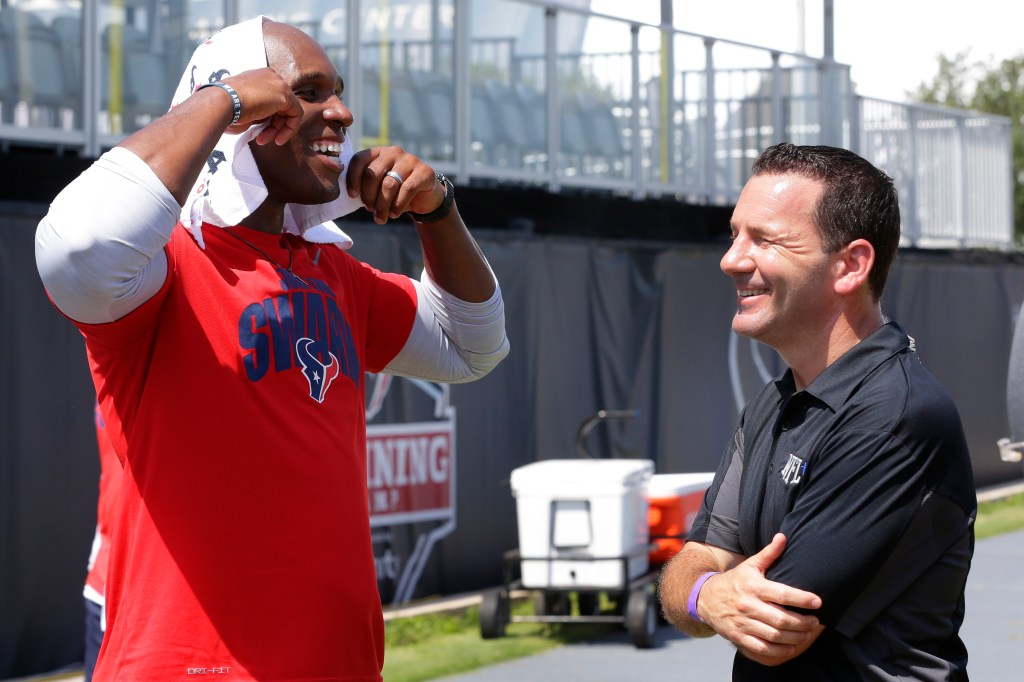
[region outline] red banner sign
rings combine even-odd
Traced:
[[[433,421],[420,423],[368,426],[367,431],[367,479],[371,527],[387,526],[454,517],[455,450],[453,421]]]

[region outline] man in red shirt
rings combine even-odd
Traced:
[[[374,573],[366,484],[364,372],[386,372],[438,381],[471,381],[489,372],[508,352],[500,289],[482,253],[459,216],[451,182],[397,146],[364,150],[349,158],[346,132],[354,117],[342,100],[343,82],[323,48],[295,27],[258,18],[222,30],[197,49],[170,111],[108,152],[57,197],[37,230],[37,263],[53,304],[83,332],[102,414],[124,471],[114,529],[107,592],[107,631],[95,673],[97,680],[167,681],[211,674],[227,680],[379,681],[383,658],[383,622]],[[421,240],[425,269],[419,280],[375,270],[346,254],[347,237],[324,220],[345,213],[347,204],[366,206],[379,224],[409,213]]]

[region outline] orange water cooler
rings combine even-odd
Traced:
[[[655,474],[651,476],[647,489],[648,509],[648,523],[651,541],[657,547],[649,553],[649,563],[656,565],[665,563],[681,550],[687,534],[699,509],[706,491],[715,476],[713,472],[678,474]]]

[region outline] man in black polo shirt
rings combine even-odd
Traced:
[[[964,615],[964,589],[973,552],[976,502],[971,465],[959,415],[948,393],[922,365],[912,340],[897,323],[884,319],[879,302],[899,240],[898,196],[890,178],[854,153],[831,147],[798,147],[784,142],[763,152],[736,205],[731,223],[733,242],[720,265],[738,290],[733,330],[775,348],[790,368],[780,379],[765,386],[745,409],[682,551],[663,571],[660,587],[665,617],[690,636],[721,635],[736,645],[733,680],[967,680],[967,652],[958,634]]]

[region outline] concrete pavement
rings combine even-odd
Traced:
[[[512,661],[461,675],[445,678],[444,682],[604,682],[623,682],[627,680],[662,679],[678,682],[727,682],[731,677],[733,648],[720,637],[693,641],[667,625],[658,629],[657,647],[647,650],[635,649],[624,632],[596,641],[565,646],[531,657]],[[978,541],[966,591],[967,613],[961,634],[970,652],[968,670],[972,679],[984,682],[1016,682],[1024,677],[1024,530]]]

